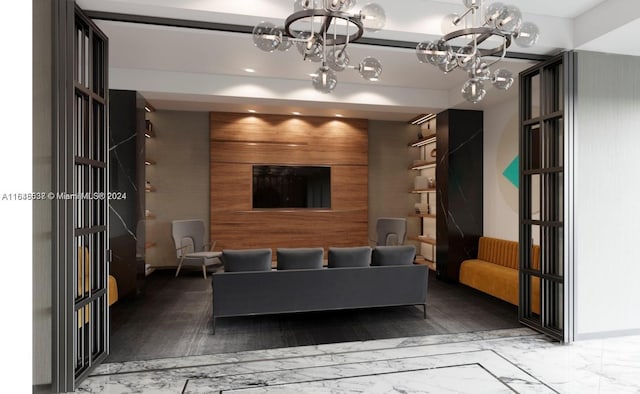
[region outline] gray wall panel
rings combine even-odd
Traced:
[[[575,200],[576,332],[578,339],[600,333],[634,330],[640,329],[640,288],[638,284],[640,276],[640,266],[637,262],[637,244],[640,233],[640,211],[638,177],[640,166],[638,156],[640,138],[640,57],[635,57],[587,52],[578,52],[577,97],[575,115],[576,125]]]
[[[33,192],[47,192],[52,190],[52,111],[52,82],[51,78],[52,62],[51,36],[52,32],[52,1],[33,1],[33,149]],[[32,360],[33,385],[39,387],[33,391],[45,390],[51,382],[52,352],[52,274],[51,270],[52,262],[52,203],[48,200],[33,202],[33,242],[32,246],[33,260],[33,286],[32,290],[33,304],[32,344],[33,344]]]

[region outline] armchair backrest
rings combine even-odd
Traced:
[[[382,246],[403,245],[405,241],[407,229],[407,222],[406,218],[399,218],[383,217],[377,219],[376,226],[376,246]]]
[[[172,236],[176,249],[177,257],[181,258],[183,253],[201,252],[204,251],[205,237],[205,224],[203,220],[195,219],[191,220],[175,220],[171,222],[171,228]]]

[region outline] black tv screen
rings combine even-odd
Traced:
[[[253,165],[253,208],[331,208],[331,184],[330,167],[312,166]]]

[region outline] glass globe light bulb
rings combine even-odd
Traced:
[[[495,27],[500,30],[507,33],[515,33],[520,27],[522,23],[522,15],[520,11],[517,7],[513,6],[506,6],[501,9],[500,15],[496,18],[495,23]]]
[[[539,38],[539,28],[534,23],[530,22],[524,22],[517,33],[515,40],[516,44],[522,47],[530,47],[534,46],[537,42]]]
[[[451,58],[447,62],[441,63],[437,65],[440,70],[444,73],[446,74],[453,70],[457,65],[457,63],[455,59]]]
[[[304,32],[298,37],[306,41],[297,41],[296,44],[299,53],[305,57],[305,60],[310,60],[314,62],[318,62],[322,60],[322,36],[316,33],[312,37],[310,32]]]
[[[294,3],[294,12],[315,8],[315,0],[295,0]]]
[[[457,63],[464,71],[469,71],[476,67],[480,60],[474,52],[474,48],[471,46],[461,47],[457,52],[457,54],[455,57]]]
[[[486,63],[480,62],[479,62],[470,70],[468,74],[471,79],[484,80],[488,80],[491,76],[491,72],[488,65]]]
[[[350,61],[350,58],[344,47],[333,47],[327,54],[327,65],[332,69],[336,71],[343,71],[348,65]]]
[[[432,63],[431,58],[432,60],[432,55],[430,52],[435,48],[435,44],[429,40],[424,42],[420,42],[416,47],[416,55],[420,63]]]
[[[326,10],[333,12],[342,11],[346,11],[350,9],[355,5],[356,1],[354,0],[324,0],[324,6]]]
[[[252,35],[253,39],[254,45],[260,49],[267,52],[272,52],[277,49],[280,44],[282,40],[282,32],[275,27],[276,26],[269,22],[262,22],[254,27]]]
[[[376,81],[379,79],[382,72],[382,66],[380,62],[376,58],[370,57],[366,57],[361,63],[359,67],[359,72],[362,77],[367,80],[372,81]]]
[[[360,17],[362,18],[362,22],[365,29],[371,31],[379,31],[385,26],[386,22],[386,15],[384,9],[379,5],[375,3],[370,3],[365,5],[360,12]]]
[[[344,11],[348,11],[352,9],[356,6],[357,2],[357,0],[340,0],[342,4],[341,10]]]
[[[284,28],[280,26],[276,28],[281,32],[281,41],[277,48],[280,51],[287,51],[292,47],[293,43],[289,38],[289,37],[284,34]]]
[[[312,83],[314,88],[318,91],[325,93],[331,93],[335,88],[337,84],[337,78],[335,72],[326,66],[321,66],[317,71],[314,77],[312,77]]]
[[[464,3],[465,7],[469,8],[480,5],[480,1],[478,0],[463,0],[463,5]]]
[[[449,14],[444,17],[441,23],[441,30],[444,35],[446,35],[461,28],[459,18],[461,17],[457,14],[453,13],[454,14]]]
[[[342,4],[340,0],[324,0],[324,8],[329,11],[334,12],[341,10],[342,6]]]
[[[498,17],[504,5],[502,2],[497,2],[490,4],[487,8],[485,12],[485,19],[488,25],[492,27],[495,27],[495,21]]]
[[[514,81],[512,72],[506,69],[497,69],[494,73],[491,80],[493,85],[498,89],[505,90],[509,89],[513,85]]]
[[[476,103],[482,100],[486,94],[486,89],[485,91],[484,85],[481,81],[474,79],[469,79],[463,86],[461,90],[463,96],[468,102]]]
[[[449,62],[453,57],[453,53],[452,49],[450,45],[444,41],[440,40],[436,45],[435,43],[435,49],[433,57],[433,64],[437,65]]]

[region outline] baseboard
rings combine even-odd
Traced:
[[[52,388],[50,384],[38,384],[32,386],[32,393],[35,394],[49,394],[53,391],[51,391]]]
[[[619,337],[640,335],[640,329],[632,329],[628,330],[607,331],[591,333],[576,334],[575,339],[577,341],[597,339],[603,339]]]

